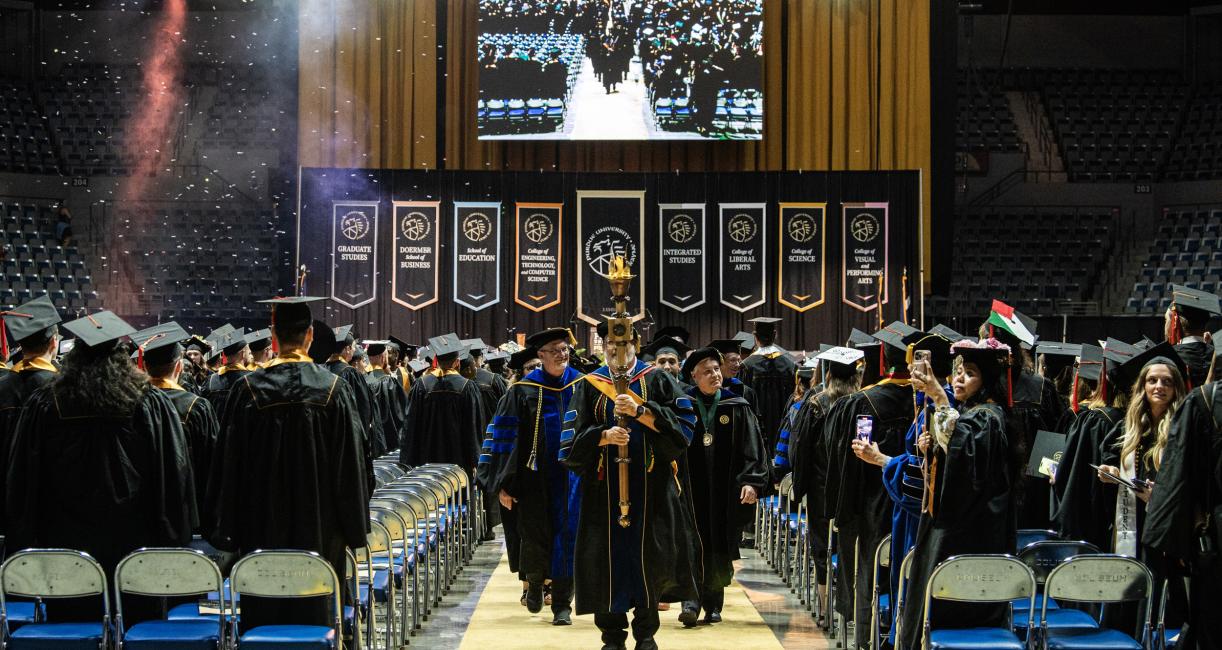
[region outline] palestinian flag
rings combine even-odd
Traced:
[[[990,326],[1000,328],[1012,335],[1025,345],[1030,346],[1034,345],[1035,339],[1035,324],[1033,320],[1022,315],[1012,307],[998,300],[993,300],[991,312],[986,322]]]

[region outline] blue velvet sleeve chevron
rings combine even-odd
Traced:
[[[493,456],[508,454],[512,452],[516,442],[518,423],[518,418],[514,416],[496,415],[487,427],[479,461],[481,465],[493,462]]]
[[[803,403],[799,401],[792,405],[788,413],[780,430],[775,450],[775,455],[773,461],[773,467],[780,469],[785,470],[790,468],[790,463],[788,458],[790,438],[790,432],[796,421],[798,413]]]
[[[561,432],[560,445],[557,456],[559,461],[563,462],[566,461],[569,455],[573,438],[575,434],[575,424],[577,417],[577,410],[569,410],[565,412],[563,420],[563,428]]]
[[[674,399],[674,411],[679,420],[682,433],[689,445],[694,436],[697,423],[697,417],[691,399],[683,394]]]

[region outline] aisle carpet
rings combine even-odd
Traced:
[[[593,623],[593,616],[574,616],[574,625],[566,627],[551,626],[551,610],[547,606],[538,614],[532,615],[520,604],[521,584],[509,570],[507,556],[503,555],[500,562],[488,583],[471,618],[460,648],[464,650],[560,648],[578,648],[599,647],[599,634]],[[674,603],[670,612],[661,612],[661,627],[656,638],[660,648],[696,648],[718,650],[779,650],[783,648],[751,603],[740,585],[736,582],[727,588],[723,613],[724,622],[714,625],[702,625],[686,630],[677,620],[679,605]],[[633,648],[631,636],[627,648]]]

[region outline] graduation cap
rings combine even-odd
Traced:
[[[342,347],[353,341],[352,333],[353,325],[349,324],[347,325],[343,325],[332,329],[332,335],[339,346]],[[315,332],[315,339],[318,335],[318,332]],[[321,321],[314,321],[317,323]]]
[[[485,361],[488,366],[494,370],[499,370],[503,368],[510,357],[508,353],[498,350],[496,350],[485,355]]]
[[[211,331],[205,338],[205,341],[209,342],[214,349],[216,347],[215,343],[220,339],[220,337],[234,330],[233,325],[227,323]]]
[[[732,339],[740,341],[740,349],[750,351],[756,347],[756,341],[753,333],[742,331],[738,331]]]
[[[996,339],[988,339],[977,341],[965,339],[951,345],[951,354],[955,357],[961,357],[965,363],[973,363],[981,373],[984,385],[987,386],[994,383],[1006,369],[1008,364],[1008,358],[1012,351],[1009,345]]]
[[[950,352],[950,348],[953,342],[939,334],[915,331],[902,338],[907,350],[907,362],[911,364],[914,360],[916,351],[923,350],[930,352],[930,365],[935,377],[942,378],[948,377],[953,371],[952,358]]]
[[[1195,330],[1204,328],[1212,316],[1222,315],[1222,300],[1217,295],[1185,286],[1172,283],[1171,288],[1171,309],[1183,318],[1189,328]],[[1184,335],[1179,320],[1175,319],[1171,324],[1172,330],[1169,339],[1172,344],[1178,344]]]
[[[1077,377],[1098,382],[1104,370],[1105,362],[1105,357],[1103,348],[1090,344],[1081,344],[1080,349]]]
[[[920,332],[914,328],[900,321],[895,321],[875,332],[872,336],[879,341],[901,351],[907,351],[908,343],[904,340],[914,334],[919,334]]]
[[[322,297],[298,296],[280,297],[257,301],[261,304],[271,304],[272,312],[271,320],[273,329],[278,325],[291,329],[307,329],[312,323],[312,316],[309,304],[326,299]]]
[[[272,340],[272,334],[270,328],[266,328],[252,332],[246,335],[246,341],[253,353],[261,352],[271,346]]]
[[[1143,335],[1142,339],[1133,343],[1133,347],[1140,351],[1145,350],[1157,345],[1157,342],[1152,340],[1148,337]]]
[[[854,327],[850,333],[848,340],[848,344],[858,349],[871,346],[881,345],[880,341],[869,334]]]
[[[247,342],[244,328],[237,328],[224,334],[217,340],[217,346],[225,355],[232,356],[239,352],[247,346]]]
[[[858,363],[866,356],[864,351],[855,348],[843,347],[833,347],[821,352],[814,358],[825,363],[829,373],[834,377],[845,379],[851,378],[856,374]]]
[[[469,339],[461,340],[461,342],[466,348],[468,353],[473,357],[482,357],[485,353],[486,345],[481,338]]]
[[[1176,367],[1183,382],[1188,380],[1188,367],[1169,342],[1164,342],[1130,357],[1119,366],[1117,377],[1117,388],[1124,386],[1125,391],[1130,390],[1139,377],[1142,370],[1148,366],[1162,363]]]
[[[0,312],[3,317],[0,321],[0,336],[3,340],[0,345],[4,349],[1,353],[6,359],[8,355],[6,330],[11,333],[14,340],[32,347],[40,347],[45,345],[55,333],[54,327],[62,321],[56,308],[50,298],[45,295],[21,305],[11,310]]]
[[[131,335],[131,339],[137,346],[138,365],[143,368],[169,365],[180,359],[184,350],[180,343],[189,338],[189,334],[176,322],[171,321],[142,330]]]
[[[548,328],[530,335],[525,339],[527,346],[532,347],[537,349],[554,341],[561,340],[565,340],[571,345],[576,345],[576,340],[569,328]]]
[[[1057,342],[1041,342],[1034,349],[1037,356],[1043,357],[1043,364],[1044,376],[1050,378],[1058,376],[1066,367],[1072,366],[1081,353],[1082,346],[1078,344]]]
[[[666,337],[670,337],[676,339],[685,344],[691,339],[691,334],[689,330],[681,326],[671,325],[659,329],[654,336],[654,341]]]
[[[212,345],[204,338],[198,335],[192,335],[186,345],[186,350],[194,349],[204,354],[206,354],[212,350]]]
[[[314,336],[307,354],[317,363],[322,364],[339,351],[340,345],[337,340],[337,333],[341,328],[332,328],[320,320],[312,321]]]
[[[747,320],[755,326],[754,329],[756,333],[767,335],[775,333],[778,324],[782,319],[774,317],[758,317]]]
[[[437,337],[433,337],[428,340],[429,346],[433,354],[437,357],[442,357],[452,355],[460,355],[465,351],[465,347],[459,338],[454,333],[450,333]]]
[[[378,356],[385,352],[390,341],[386,340],[364,340],[360,342],[364,348],[367,355],[371,357]]]
[[[392,343],[398,347],[401,355],[405,355],[410,357],[415,355],[420,346],[416,344],[408,343],[392,335],[387,337]]]
[[[102,311],[64,324],[64,328],[79,340],[82,345],[92,348],[118,341],[136,332],[134,328],[110,311]]]
[[[408,366],[411,371],[416,374],[422,373],[429,368],[429,364],[427,362],[417,359],[413,359],[408,362]]]
[[[354,361],[368,357],[366,352],[361,346],[356,346],[353,351],[352,358],[353,362]]]
[[[681,360],[691,349],[677,338],[668,336],[658,338],[642,349],[642,353],[655,357],[664,354],[673,354]]]
[[[742,349],[742,341],[738,339],[718,339],[710,342],[708,346],[715,349],[724,355],[733,354],[739,354]]]
[[[946,325],[940,324],[935,324],[929,331],[929,333],[939,335],[953,343],[965,339],[966,337]]]
[[[681,377],[685,383],[691,383],[692,374],[697,365],[704,361],[711,359],[717,360],[719,364],[724,363],[724,359],[721,352],[715,348],[710,346],[701,348],[694,351],[684,360],[681,369]]]
[[[512,354],[507,365],[511,369],[520,373],[523,371],[525,365],[532,360],[538,359],[537,351],[534,348],[528,347]]]

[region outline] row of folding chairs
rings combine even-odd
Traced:
[[[120,561],[114,573],[113,595],[103,568],[86,553],[65,549],[28,549],[13,555],[0,567],[0,647],[27,650],[36,648],[182,650],[309,647],[342,649],[344,637],[352,638],[358,650],[391,650],[405,647],[453,584],[462,566],[471,560],[481,527],[482,496],[462,467],[441,463],[407,469],[388,457],[374,462],[377,487],[370,504],[370,530],[365,548],[346,551],[347,601],[341,601],[342,586],[330,563],[316,553],[296,550],[256,550],[235,562],[226,580],[216,562],[199,550],[186,548],[142,548]],[[325,597],[333,605],[328,626],[269,625],[239,632],[241,595],[269,598]],[[45,601],[90,596],[101,598],[101,618],[87,621],[47,621]],[[132,595],[187,600],[167,610],[165,618],[125,625],[123,595]]]

